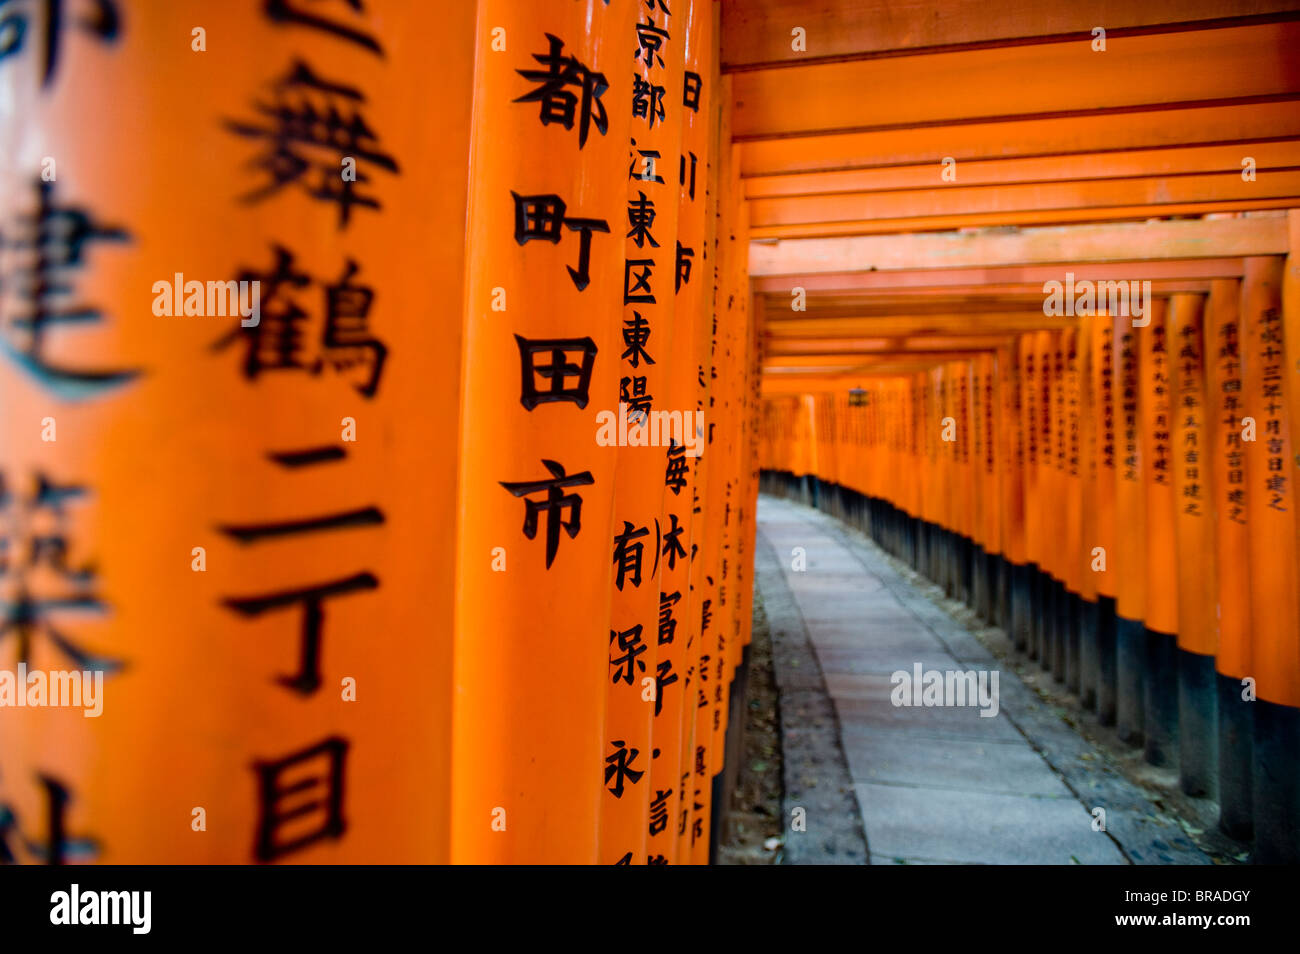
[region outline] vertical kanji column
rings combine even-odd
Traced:
[[[1055,525],[1057,514],[1055,503],[1057,496],[1054,466],[1055,450],[1052,439],[1053,400],[1052,391],[1055,374],[1055,332],[1041,331],[1036,334],[1037,375],[1034,382],[1036,416],[1032,422],[1038,444],[1037,470],[1038,475],[1035,505],[1039,534],[1038,614],[1038,661],[1041,668],[1050,672],[1054,661],[1057,630],[1057,616],[1056,581],[1054,571],[1057,558]]]
[[[1114,725],[1116,716],[1116,578],[1113,560],[1116,549],[1116,497],[1119,436],[1117,429],[1119,406],[1116,398],[1113,318],[1108,315],[1095,315],[1081,319],[1087,331],[1091,357],[1089,390],[1092,398],[1092,432],[1095,449],[1095,459],[1090,528],[1084,544],[1089,573],[1097,579],[1097,626],[1096,709],[1101,725]]]
[[[1068,549],[1064,548],[1069,500],[1065,471],[1065,367],[1066,331],[1052,331],[1050,335],[1048,357],[1050,372],[1045,392],[1047,431],[1047,479],[1050,493],[1045,502],[1044,520],[1048,538],[1053,543],[1047,550],[1050,592],[1049,632],[1050,636],[1050,669],[1056,682],[1064,682],[1065,676],[1069,621],[1067,582]]]
[[[684,760],[682,729],[684,714],[694,715],[686,691],[688,623],[700,606],[690,587],[690,568],[703,532],[703,513],[697,513],[699,460],[707,433],[697,358],[697,337],[710,318],[705,309],[711,287],[711,257],[709,249],[712,222],[708,214],[708,170],[716,134],[715,88],[709,68],[716,61],[712,6],[699,0],[683,4],[677,25],[684,47],[680,151],[677,168],[678,225],[674,258],[674,291],[676,308],[671,359],[667,385],[668,409],[683,414],[684,442],[666,450],[662,480],[664,489],[662,521],[669,533],[678,532],[684,553],[671,546],[666,554],[673,557],[662,568],[658,586],[656,688],[653,710],[650,813],[647,829],[647,853],[652,862],[676,863],[681,805],[681,773]]]
[[[1241,283],[1237,278],[1212,281],[1205,312],[1205,348],[1212,429],[1212,485],[1214,490],[1216,586],[1218,637],[1215,663],[1217,688],[1219,825],[1231,837],[1248,841],[1253,833],[1253,800],[1254,692],[1244,684],[1253,672],[1251,637],[1252,610],[1250,587],[1249,509],[1247,503],[1247,462],[1242,438],[1245,404],[1240,316]]]
[[[692,492],[696,523],[693,533],[687,585],[693,605],[683,627],[686,641],[681,703],[683,708],[678,820],[676,828],[678,862],[693,863],[695,843],[709,835],[703,819],[708,793],[703,784],[708,773],[699,726],[700,700],[704,691],[702,672],[707,663],[706,635],[713,624],[716,604],[715,582],[709,579],[707,554],[711,552],[716,531],[710,487],[718,478],[718,456],[712,446],[719,427],[718,371],[715,362],[717,334],[716,301],[719,272],[720,185],[723,162],[721,127],[729,102],[715,58],[703,80],[714,91],[708,119],[711,146],[705,168],[705,217],[694,334],[695,395],[697,411],[703,418],[703,434],[695,467],[695,482]],[[804,494],[816,471],[816,402],[810,394],[791,398],[793,473]],[[720,11],[715,6],[712,24],[717,37]]]
[[[1146,517],[1144,473],[1144,450],[1141,408],[1141,376],[1139,370],[1139,328],[1133,326],[1131,318],[1116,315],[1113,325],[1115,398],[1117,428],[1115,514],[1115,549],[1108,557],[1116,579],[1116,732],[1123,743],[1141,745],[1144,730],[1143,685],[1146,640],[1143,622],[1146,612]]]
[[[629,65],[640,2],[592,0],[546,6],[484,0],[479,6],[467,246],[465,359],[460,434],[460,500],[454,693],[452,861],[595,862],[601,795],[621,777],[648,767],[604,749],[604,702],[609,673],[610,556],[616,452],[609,444],[610,418],[598,416],[620,392],[629,152],[633,87]]]
[[[1080,324],[1062,331],[1063,378],[1062,385],[1061,448],[1064,524],[1062,539],[1065,598],[1065,652],[1064,677],[1068,691],[1081,694],[1082,644],[1084,637],[1085,606],[1092,603],[1085,578],[1088,571],[1082,548],[1082,533],[1085,484],[1081,470],[1080,448],[1081,418],[1081,381],[1087,353],[1082,344],[1085,332]]]
[[[1095,571],[1093,550],[1098,524],[1098,481],[1102,448],[1099,443],[1096,417],[1100,412],[1095,391],[1093,316],[1081,317],[1076,330],[1074,382],[1074,402],[1071,441],[1074,466],[1079,484],[1079,514],[1074,559],[1079,581],[1078,656],[1078,692],[1081,706],[1096,711],[1098,677],[1100,666],[1100,629],[1099,574]]]
[[[1300,476],[1300,444],[1296,438],[1296,430],[1300,425],[1300,211],[1294,208],[1287,211],[1289,253],[1286,257],[1282,293],[1284,369],[1283,388],[1286,399],[1291,453],[1285,458],[1291,465],[1288,484],[1293,508],[1297,505],[1296,483]],[[1286,712],[1280,714],[1282,726],[1275,735],[1284,759],[1290,757],[1290,777],[1293,781],[1300,772],[1300,713],[1293,691]],[[1296,653],[1300,653],[1300,638],[1292,638],[1290,657],[1283,653],[1283,664],[1290,662],[1293,668],[1292,685],[1300,680],[1300,675],[1294,672]],[[1291,519],[1297,538],[1293,559],[1300,556],[1300,520],[1293,510]],[[1300,798],[1292,798],[1291,807],[1300,816]],[[1297,575],[1300,571],[1293,562],[1292,586],[1297,588]],[[1293,832],[1300,827],[1300,817],[1292,823]],[[1285,772],[1287,767],[1281,766],[1278,770]]]
[[[1026,642],[1027,653],[1030,659],[1040,659],[1042,638],[1041,531],[1039,504],[1040,469],[1039,456],[1041,442],[1039,409],[1041,397],[1039,378],[1042,363],[1037,334],[1032,332],[1019,336],[1019,364],[1020,416],[1024,447],[1023,490],[1024,535],[1026,558],[1026,589],[1028,612]]]
[[[955,464],[956,425],[953,410],[953,389],[949,365],[945,363],[937,366],[932,372],[935,385],[937,422],[933,425],[938,434],[937,455],[937,508],[935,520],[940,540],[938,574],[935,580],[950,598],[956,596],[956,546],[952,517],[954,511],[953,494],[953,471]]]
[[[700,654],[696,668],[696,695],[692,818],[690,826],[691,855],[696,865],[709,862],[716,777],[722,766],[721,738],[726,703],[727,657],[734,604],[728,561],[733,544],[735,500],[735,446],[745,388],[740,352],[747,333],[748,298],[741,280],[747,261],[747,224],[734,147],[730,146],[730,118],[724,108],[719,135],[718,208],[710,370],[711,386],[705,454],[709,477],[704,506],[709,529],[699,555],[702,565],[702,580],[698,588],[708,610],[700,614]],[[818,395],[810,437],[816,452],[808,470],[816,494],[814,503],[822,503],[820,482],[833,461],[833,418],[826,395]],[[730,103],[730,81],[723,79],[721,103]]]
[[[657,756],[650,741],[657,686],[658,641],[654,634],[658,615],[660,572],[687,556],[681,521],[663,523],[664,471],[672,443],[686,444],[679,408],[668,406],[668,390],[673,368],[678,234],[679,186],[674,175],[680,151],[684,105],[685,4],[677,4],[675,16],[666,0],[646,2],[628,36],[632,82],[629,192],[619,231],[625,232],[622,332],[617,403],[610,402],[619,422],[614,508],[613,564],[604,755],[616,769],[606,785],[601,807],[601,862],[645,864],[651,801],[651,764]]]
[[[1008,621],[1003,623],[1015,647],[1022,652],[1026,647],[1030,622],[1029,587],[1025,537],[1024,494],[1025,452],[1025,435],[1020,382],[1021,352],[1018,338],[1008,347],[999,349],[997,356],[997,376],[999,395],[1000,422],[998,451],[1001,462],[1002,524],[1001,544],[1007,567]]]
[[[1145,557],[1146,591],[1144,685],[1144,735],[1146,760],[1155,765],[1169,765],[1177,763],[1178,721],[1178,671],[1176,635],[1178,631],[1177,555],[1174,524],[1175,520],[1174,465],[1171,440],[1170,340],[1168,333],[1168,299],[1150,301],[1149,324],[1140,328],[1141,424],[1144,446],[1146,552]]]
[[[975,547],[974,532],[977,502],[974,485],[974,461],[975,430],[972,409],[971,364],[968,360],[949,364],[953,393],[953,408],[958,439],[953,443],[955,481],[953,498],[954,506],[953,529],[957,546],[957,598],[970,605],[972,601],[974,551]]]
[[[937,583],[940,548],[938,523],[939,517],[940,476],[938,466],[940,441],[938,399],[935,370],[918,373],[921,389],[919,429],[921,448],[920,462],[923,488],[921,514],[923,543],[920,571],[929,578]]]
[[[726,320],[731,331],[726,375],[734,382],[726,460],[729,484],[720,516],[725,530],[720,576],[719,599],[725,627],[719,634],[720,679],[713,689],[713,734],[714,770],[710,848],[711,860],[723,835],[727,793],[733,790],[740,756],[738,726],[733,730],[732,719],[744,719],[742,665],[749,632],[752,583],[749,567],[751,528],[748,521],[751,475],[749,440],[753,395],[752,388],[756,343],[756,321],[748,277],[748,218],[736,161],[727,189],[735,208],[727,256],[721,259],[727,274]],[[836,431],[834,504],[839,508],[838,517],[845,520],[844,506],[848,447],[844,440],[848,396],[841,390],[836,401]],[[727,146],[735,155],[739,147]]]
[[[979,502],[978,541],[976,573],[981,585],[976,592],[976,609],[984,619],[1004,625],[1000,611],[1003,605],[999,600],[1002,561],[1000,541],[1000,527],[1001,499],[997,466],[997,411],[994,382],[995,355],[991,352],[983,352],[972,363],[972,391],[975,416],[976,458],[974,464],[978,481],[976,497]]]

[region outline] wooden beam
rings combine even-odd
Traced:
[[[1198,21],[1276,14],[1295,9],[1292,0],[1145,0],[1140,4],[1117,3],[1106,0],[1076,0],[1068,4],[1034,0],[1018,0],[997,8],[995,16],[983,0],[946,0],[942,7],[885,0],[841,0],[835,3],[811,3],[806,0],[722,0],[722,59],[724,72],[811,59],[854,57],[961,46],[1038,42],[1070,36],[1090,40],[1093,27],[1104,26],[1110,40],[1143,29],[1165,29]],[[793,50],[791,32],[797,26],[806,30],[805,51]]]
[[[889,310],[906,312],[948,308],[953,311],[984,311],[986,302],[999,301],[1010,311],[1035,306],[1042,297],[1042,282],[1034,285],[1000,286],[974,286],[945,289],[921,290],[903,294],[877,295],[867,294],[851,299],[860,311],[882,314],[887,312],[878,306],[887,306]],[[1152,280],[1152,294],[1165,295],[1180,293],[1208,293],[1212,280]],[[820,315],[823,298],[817,294],[806,297],[807,310],[810,315]],[[779,311],[789,311],[790,296],[767,298]],[[1055,280],[1063,280],[1065,268],[1057,268]],[[1122,280],[1108,278],[1103,275],[1094,280]],[[1133,276],[1131,280],[1143,280],[1138,276]]]
[[[1010,344],[1015,339],[1013,335],[962,334],[954,335],[893,338],[775,339],[764,342],[763,353],[765,359],[769,357],[799,355],[840,356],[858,354],[947,352],[965,349],[993,349]]]
[[[903,358],[933,363],[943,361],[960,360],[986,352],[992,349],[975,347],[911,354],[898,353],[890,354],[862,353],[854,354],[814,354],[781,356],[772,358],[770,362],[764,357],[764,371],[783,370],[800,371],[807,373],[821,373],[814,370],[829,367],[857,368],[891,363]]]
[[[765,329],[765,340],[789,340],[842,339],[863,336],[882,339],[924,335],[950,336],[964,332],[975,334],[1002,333],[1019,333],[1040,330],[1069,328],[1077,321],[1071,317],[1042,315],[1041,306],[1037,311],[1011,315],[989,315],[973,316],[966,314],[878,318],[803,319],[774,321]]]
[[[955,168],[956,186],[941,179],[942,167],[938,155],[929,163],[875,168],[751,177],[744,180],[745,194],[750,199],[836,194],[887,192],[914,189],[951,191],[955,187],[1025,184],[1090,180],[1132,179],[1241,171],[1243,156],[1254,158],[1258,170],[1293,169],[1300,164],[1300,137],[1276,141],[1252,141],[1226,145],[1089,153],[1064,156],[962,161]]]
[[[1158,259],[1215,258],[1283,254],[1287,251],[1286,219],[1278,216],[1255,216],[1240,218],[1205,219],[1007,230],[992,229],[961,232],[750,242],[750,276],[792,275],[917,268],[976,268],[1054,263],[1127,262],[1141,258]]]
[[[888,319],[898,320],[916,317],[923,320],[935,317],[963,316],[970,320],[976,317],[990,318],[1037,313],[1041,311],[1042,290],[1040,285],[1035,292],[1015,300],[973,297],[965,298],[916,300],[902,296],[893,301],[865,300],[851,296],[831,296],[807,299],[807,309],[797,312],[788,307],[788,302],[781,308],[779,299],[770,302],[769,319],[778,322],[785,320],[805,321],[821,319]]]
[[[1094,52],[1086,41],[816,65],[734,74],[733,135],[736,139],[820,132],[900,128],[959,120],[1068,115],[1086,111],[1160,105],[1215,105],[1232,100],[1300,94],[1300,71],[1295,70],[1293,50],[1300,48],[1300,23],[1282,23],[1135,37],[1111,44],[1105,52]]]
[[[959,164],[979,160],[1062,156],[1097,153],[1109,155],[1134,150],[1223,144],[1300,136],[1300,97],[1285,97],[1275,101],[1173,108],[1116,110],[1096,115],[983,121],[905,129],[753,140],[740,145],[741,174],[751,176],[908,165],[938,164],[943,157],[954,157]]]
[[[815,376],[795,374],[763,374],[760,379],[761,395],[766,396],[799,395],[809,393],[830,393],[848,389],[868,380],[899,378],[918,371],[928,370],[926,364],[918,362],[910,362],[894,367],[879,367],[830,376]]]
[[[1297,205],[1296,198],[1267,199],[1055,210],[1028,209],[1020,211],[859,220],[840,222],[764,226],[751,228],[749,234],[752,239],[822,238],[909,232],[927,232],[1006,227],[1040,227],[1077,224],[1083,222],[1138,222],[1160,217],[1196,217],[1226,213],[1267,211]]]
[[[817,319],[844,319],[857,318],[876,320],[903,315],[961,315],[967,320],[977,317],[983,319],[995,312],[1037,313],[1044,295],[1042,282],[1032,286],[1016,286],[1009,290],[975,286],[965,289],[945,289],[886,295],[809,295],[804,298],[804,308],[796,313],[791,307],[793,296],[759,296],[754,300],[761,301],[774,318]],[[1212,280],[1191,280],[1181,281],[1157,280],[1151,282],[1151,292],[1158,297],[1181,293],[1207,294]],[[1081,278],[1072,268],[1066,266],[1057,268],[1052,280],[1065,281],[1067,270]],[[1129,279],[1108,279],[1102,274],[1096,281],[1140,280],[1136,277]]]
[[[908,269],[884,272],[855,272],[805,276],[773,276],[756,278],[753,283],[754,293],[780,295],[788,299],[793,286],[800,285],[810,294],[840,291],[886,294],[896,292],[960,290],[964,293],[975,287],[994,289],[1040,288],[1043,282],[1061,279],[1058,265],[1014,265],[1000,268],[944,269]],[[1244,262],[1239,258],[1181,260],[1114,262],[1103,265],[1080,264],[1072,268],[1077,279],[1102,280],[1144,279],[1151,280],[1206,280],[1218,278],[1241,278]],[[788,301],[782,301],[781,308],[788,307]]]
[[[1277,206],[1300,203],[1300,168],[1278,171],[1258,171],[1255,181],[1243,181],[1241,165],[1213,174],[978,186],[932,184],[931,188],[829,195],[792,196],[749,200],[751,228],[861,220],[883,220],[921,216],[937,217],[984,213],[991,214],[1031,210],[1048,211],[1067,209],[1101,210],[1114,207],[1141,206],[1156,210],[1161,206],[1207,202],[1275,199]]]

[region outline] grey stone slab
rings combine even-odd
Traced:
[[[858,597],[870,605],[877,605],[883,597],[892,600],[891,596],[880,581],[865,577],[859,566],[845,572],[812,574],[791,572],[786,574],[786,580],[792,591],[801,598],[805,595],[833,595],[836,600]]]
[[[943,670],[960,668],[948,654],[940,649],[921,651],[913,648],[867,647],[846,650],[829,647],[824,648],[814,641],[824,671],[888,675],[900,670],[911,671],[914,664],[919,662],[926,670],[934,669]]]
[[[813,614],[803,617],[807,629],[810,634],[825,639],[842,638],[854,645],[871,646],[904,645],[909,643],[942,648],[943,644],[933,630],[905,614],[897,614],[880,621],[858,618],[839,619],[819,618]]]
[[[1040,757],[1026,746],[1004,742],[974,742],[967,740],[921,739],[888,735],[861,735],[846,739],[844,749],[854,782],[876,782],[917,785],[958,790],[1071,798],[1071,792]]]
[[[890,626],[915,625],[915,619],[902,610],[881,612],[870,607],[846,601],[837,605],[822,598],[805,599],[796,594],[796,600],[800,605],[801,615],[810,629],[825,625],[831,628],[846,629],[860,636],[866,635],[870,631],[881,631]]]
[[[1009,740],[1024,743],[1023,738],[1002,710],[994,717],[983,717],[977,707],[959,707],[895,706],[889,696],[891,684],[888,676],[863,675],[851,677],[861,681],[854,685],[837,681],[828,687],[835,702],[844,736],[871,732],[913,734],[940,738],[980,740]]]
[[[857,784],[858,800],[874,854],[1002,864],[1126,864],[1124,857],[1106,833],[1091,830],[1091,817],[1079,802],[1071,798],[1046,798],[865,783]]]
[[[910,857],[891,856],[872,853],[870,859],[870,865],[973,865],[982,864],[982,862],[961,861],[950,859],[929,859]]]
[[[837,654],[875,656],[912,653],[918,656],[915,662],[926,662],[919,657],[924,655],[938,658],[942,667],[951,668],[955,661],[938,640],[926,631],[903,627],[889,634],[873,634],[854,631],[855,627],[824,624],[814,624],[808,627],[810,640],[820,654]]]

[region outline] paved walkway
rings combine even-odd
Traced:
[[[757,587],[773,634],[787,753],[804,745],[798,713],[808,706],[805,690],[787,697],[781,640],[800,630],[817,662],[837,720],[841,754],[857,804],[872,863],[979,863],[1046,864],[1208,863],[1174,819],[1163,816],[1142,791],[1105,766],[1105,760],[970,633],[900,573],[893,562],[866,537],[819,512],[789,501],[763,497],[759,503]],[[901,707],[891,703],[891,673],[912,670],[918,662],[925,671],[999,671],[999,712],[982,718],[978,707]],[[799,832],[787,835],[787,860],[818,860],[795,852]],[[1093,810],[1105,809],[1106,831],[1095,830]],[[787,815],[791,804],[791,769],[787,768]],[[799,550],[803,550],[806,567],[798,570]],[[809,833],[817,819],[809,809]]]

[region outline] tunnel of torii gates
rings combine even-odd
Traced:
[[[756,498],[760,481],[851,521],[1004,628],[1155,762],[1178,766],[1186,789],[1218,798],[1224,826],[1267,860],[1297,861],[1300,825],[1296,476],[1300,351],[1300,21],[1294,1],[1029,2],[1007,17],[974,0],[892,7],[886,0],[809,4],[787,0],[483,1],[354,5],[122,4],[120,23],[83,22],[0,61],[4,351],[0,371],[5,669],[101,671],[103,709],[0,708],[0,856],[21,861],[706,863],[728,781],[750,629]],[[225,280],[260,281],[259,320],[212,308]]]

